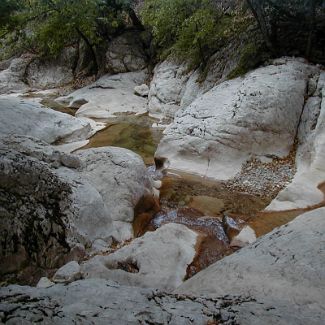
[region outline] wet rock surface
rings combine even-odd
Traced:
[[[179,208],[181,209],[173,210],[161,211],[155,214],[147,223],[143,222],[142,232],[151,231],[172,223],[183,225],[197,233],[199,237],[198,237],[196,245],[196,253],[195,257],[188,265],[186,273],[186,278],[192,277],[194,275],[225,256],[235,251],[235,247],[233,248],[229,245],[232,238],[227,235],[227,226],[220,217],[213,217],[205,215],[201,212],[192,208]],[[234,225],[238,227],[238,222],[232,219]],[[142,233],[139,231],[138,235]]]
[[[133,225],[135,236],[142,236],[145,232],[154,230],[168,223],[175,223],[182,224],[195,231],[199,234],[196,250],[197,253],[194,259],[187,269],[187,278],[191,277],[195,274],[224,257],[234,252],[238,247],[231,247],[230,243],[235,236],[238,235],[244,226],[249,224],[249,220],[254,216],[256,223],[252,228],[260,234],[259,223],[259,211],[265,208],[273,198],[261,197],[229,190],[223,183],[206,180],[190,175],[181,174],[183,176],[171,175],[163,177],[163,173],[156,171],[150,167],[150,172],[153,178],[162,179],[162,186],[160,189],[160,210],[149,213],[137,213]],[[270,231],[279,224],[276,224],[267,231]],[[278,215],[272,219],[279,221]],[[244,246],[243,242],[240,246]]]

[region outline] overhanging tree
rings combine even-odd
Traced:
[[[7,40],[20,46],[24,49],[46,56],[55,56],[59,54],[64,47],[82,39],[88,47],[94,66],[94,72],[98,72],[98,62],[96,50],[98,45],[105,40],[109,40],[120,33],[128,26],[132,25],[141,28],[141,22],[137,19],[132,6],[132,0],[21,0],[19,8],[11,4],[16,1],[6,0],[0,0],[5,1],[8,5],[1,4],[6,10],[2,12],[4,17],[2,21],[20,21],[15,27],[6,23],[6,30],[11,33]]]
[[[246,0],[246,1],[258,23],[266,44],[273,53],[277,53],[284,45],[287,46],[291,43],[292,47],[299,51],[307,57],[311,57],[312,48],[317,34],[324,34],[325,22],[325,0]],[[283,39],[286,39],[286,44],[283,43]]]

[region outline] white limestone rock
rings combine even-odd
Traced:
[[[113,282],[101,279],[86,279],[67,284],[58,284],[46,289],[12,285],[7,287],[0,287],[0,322],[8,324],[24,324],[37,323],[62,325],[83,324],[116,325],[151,324],[188,325],[188,324],[205,325],[212,322],[216,319],[230,319],[222,323],[230,325],[234,317],[239,324],[247,325],[256,324],[302,325],[307,323],[314,325],[321,315],[313,313],[302,305],[297,313],[288,312],[287,308],[280,308],[267,302],[254,301],[250,298],[233,296],[221,297],[214,299],[209,299],[202,297],[179,296],[162,292],[157,290],[120,286]]]
[[[59,160],[54,160],[46,154],[41,155],[37,152],[27,152],[1,144],[0,149],[0,190],[1,194],[0,227],[0,234],[5,243],[0,252],[0,265],[1,273],[15,272],[30,263],[45,269],[59,267],[65,258],[76,256],[82,258],[80,248],[73,249],[80,243],[89,247],[93,241],[99,238],[109,241],[112,231],[112,221],[102,198],[93,186],[84,179],[74,170],[60,166]]]
[[[55,147],[33,138],[21,136],[9,136],[1,139],[0,176],[0,191],[4,191],[2,197],[2,208],[0,212],[3,216],[0,231],[12,234],[6,237],[6,249],[0,252],[1,256],[9,258],[3,258],[1,265],[4,271],[7,267],[14,269],[20,266],[19,261],[24,261],[28,257],[24,252],[33,246],[28,247],[24,244],[25,232],[29,229],[40,251],[38,261],[41,266],[54,268],[69,252],[71,258],[79,254],[80,249],[74,253],[74,248],[81,244],[87,248],[91,247],[96,240],[102,240],[108,247],[112,242],[112,238],[118,241],[124,241],[133,237],[132,223],[134,215],[134,208],[143,196],[155,203],[152,183],[142,159],[137,155],[129,150],[113,147],[83,150],[76,155],[70,155],[57,151]],[[14,251],[14,241],[22,250],[22,255]],[[17,253],[17,260],[11,266],[10,257]],[[35,219],[33,228],[27,228],[30,222]],[[48,229],[53,229],[50,238],[48,233]]]
[[[7,69],[0,71],[0,94],[19,93],[29,90],[29,86],[23,81],[24,79],[25,72],[28,66],[32,59],[32,57],[22,57],[11,60],[9,66],[3,66]]]
[[[48,288],[54,285],[55,285],[55,283],[51,281],[46,277],[42,277],[37,284],[36,288]]]
[[[168,290],[174,289],[182,283],[186,274],[187,267],[193,260],[196,254],[195,247],[198,235],[194,232],[185,226],[177,224],[168,224],[163,226],[154,232],[148,232],[143,237],[135,239],[130,244],[107,256],[97,256],[82,264],[82,273],[85,278],[103,278],[116,281],[121,284],[144,287],[153,287]]]
[[[141,157],[129,150],[115,147],[106,147],[83,150],[78,152],[77,157],[81,160],[82,166],[79,170],[80,174],[92,184],[101,195],[108,209],[110,216],[113,221],[131,224],[134,217],[134,209],[141,198],[146,197],[154,199],[152,183],[147,173],[146,167]]]
[[[71,261],[57,270],[53,277],[53,281],[56,283],[70,283],[74,281],[79,280],[81,277],[81,269],[79,264],[75,261]]]
[[[189,78],[186,65],[180,65],[169,60],[166,60],[156,66],[154,70],[154,75],[150,85],[149,100],[149,110],[150,116],[162,119],[165,118],[173,118],[175,113],[180,107],[181,102],[185,88],[186,83]]]
[[[269,299],[274,302],[274,306],[285,306],[289,314],[300,315],[301,306],[313,312],[313,316],[309,320],[314,324],[321,324],[320,320],[324,314],[325,292],[325,275],[324,264],[325,248],[324,244],[325,236],[325,208],[321,208],[304,214],[288,224],[283,226],[260,238],[256,242],[217,262],[188,280],[176,290],[177,293],[184,294],[202,295],[216,297],[233,294],[253,297],[258,301]]]
[[[272,211],[304,208],[318,204],[324,200],[324,188],[323,184],[325,181],[325,74],[323,71],[319,77],[317,89],[315,94],[307,100],[302,117],[300,126],[298,132],[299,145],[296,158],[297,172],[290,185],[280,192],[267,208],[267,210],[274,210]]]
[[[92,243],[91,252],[89,252],[93,255],[103,253],[107,253],[110,249],[111,243],[112,245],[112,240],[108,242],[108,243],[101,239],[97,239]]]
[[[223,82],[195,100],[191,105],[178,111],[174,121],[164,132],[164,136],[157,149],[156,158],[169,161],[170,169],[182,170],[215,179],[224,180],[232,178],[241,170],[242,164],[255,155],[284,157],[289,153],[294,141],[304,103],[309,76],[317,72],[317,68],[293,59],[284,59],[282,64],[272,65],[258,69],[249,73],[245,77]]]
[[[127,32],[112,40],[109,44],[108,48],[106,52],[106,57],[105,68],[107,72],[114,73],[121,73],[139,71],[144,69],[147,65],[147,58],[146,54],[144,50],[143,42],[138,32]]]
[[[74,75],[73,70],[77,56],[77,49],[73,47],[66,47],[60,54],[57,59],[46,60],[39,58],[35,58],[28,66],[25,73],[25,78],[29,86],[34,88],[45,89],[59,87],[66,85],[70,83],[74,80]]]
[[[93,135],[96,130],[94,131],[88,120],[79,119],[47,108],[38,103],[33,102],[26,99],[22,99],[8,96],[0,96],[0,112],[1,116],[0,123],[0,136],[4,136],[14,134],[32,136],[51,144],[59,141],[72,142],[80,140],[84,140]]]
[[[134,89],[134,93],[139,96],[144,97],[148,97],[149,91],[149,87],[145,84],[141,84],[143,85],[136,86]]]
[[[106,118],[114,117],[118,114],[122,113],[135,114],[143,114],[147,112],[147,100],[134,94],[134,87],[145,82],[147,71],[143,70],[142,71],[123,73],[112,75],[106,75],[102,77],[94,83],[78,90],[66,96],[56,99],[57,102],[75,108],[79,108],[76,114],[77,117]]]
[[[239,232],[240,233],[233,238],[232,239],[230,245],[232,247],[239,247],[241,248],[250,244],[254,243],[256,240],[256,235],[254,230],[249,226],[246,226]]]

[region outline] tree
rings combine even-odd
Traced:
[[[133,10],[131,0],[21,0],[21,6],[18,8],[10,6],[5,6],[6,12],[3,14],[7,20],[16,20],[21,22],[14,29],[12,25],[8,29],[12,34],[8,37],[9,43],[15,42],[17,48],[18,44],[21,48],[46,56],[55,56],[59,54],[64,47],[83,40],[87,46],[91,54],[94,65],[94,72],[98,71],[97,47],[103,40],[109,40],[114,36],[120,33],[128,26],[133,24],[140,28],[138,20]],[[11,4],[18,1],[3,0]]]
[[[156,44],[161,49],[168,49],[174,44],[177,38],[178,32],[185,20],[193,15],[193,13],[201,7],[201,0],[145,0],[144,5],[141,11],[141,17],[145,25],[151,28]]]
[[[15,24],[14,14],[17,10],[21,9],[21,5],[22,7],[21,1],[5,0],[1,0],[0,3],[0,38],[7,34],[10,30]]]
[[[234,14],[226,14],[216,6],[214,0],[145,0],[141,14],[144,24],[149,27],[152,31],[156,45],[161,56],[164,57],[172,53],[179,58],[187,60],[193,66],[206,65],[210,56],[222,46],[234,35],[247,24],[244,16],[240,18]]]
[[[288,50],[289,41],[295,50],[299,50],[304,55],[309,58],[311,54],[314,41],[314,37],[316,33],[324,33],[324,27],[325,11],[324,13],[325,4],[325,0],[246,0],[246,1],[259,25],[261,32],[268,47],[273,53],[283,52],[283,46]]]

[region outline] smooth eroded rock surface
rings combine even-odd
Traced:
[[[312,317],[309,321],[314,324],[320,324],[325,316],[325,208],[321,208],[300,216],[288,224],[276,229],[269,234],[262,237],[255,243],[233,254],[214,264],[187,281],[176,290],[178,293],[187,294],[217,296],[229,294],[249,295],[258,300],[270,299],[274,301],[275,306],[286,306],[286,311],[279,319],[279,323],[291,315],[302,318],[298,323],[304,324],[302,320],[311,312]],[[296,324],[289,321],[288,324]]]
[[[32,263],[44,268],[54,268],[60,266],[78,243],[88,246],[95,240],[99,238],[106,240],[110,239],[112,231],[112,221],[103,199],[96,189],[74,169],[67,168],[61,162],[62,155],[41,141],[30,138],[12,136],[2,140],[0,147],[0,185],[1,199],[0,219],[1,245],[0,249],[2,274],[19,270],[27,264]]]
[[[0,112],[1,116],[0,123],[0,136],[15,134],[31,136],[49,143],[61,141],[71,142],[79,140],[83,140],[89,137],[94,133],[91,124],[86,120],[75,118],[66,114],[49,109],[40,104],[27,100],[15,97],[8,97],[4,96],[0,98]]]
[[[134,87],[145,82],[146,76],[146,70],[134,72],[122,73],[114,75],[106,75],[102,77],[94,83],[78,90],[72,93],[67,96],[58,98],[57,101],[62,104],[75,108],[79,108],[75,116],[80,116],[96,118],[109,118],[121,113],[138,114],[142,114],[147,112],[147,100],[134,94]]]
[[[1,245],[0,249],[1,263],[1,273],[10,273],[20,269],[30,262],[45,268],[54,268],[62,265],[69,254],[72,258],[82,252],[77,246],[81,244],[89,248],[95,241],[100,239],[110,245],[113,238],[118,241],[133,238],[132,224],[135,206],[144,195],[151,195],[151,183],[144,164],[139,156],[126,149],[116,148],[91,149],[83,151],[76,155],[71,155],[57,151],[55,147],[33,138],[21,136],[9,136],[1,140],[0,151],[0,185],[1,199],[0,219]],[[77,248],[73,254],[73,247]]]
[[[311,92],[310,96],[306,103],[302,116],[300,126],[298,132],[298,136],[299,144],[296,157],[297,173],[289,186],[279,193],[277,197],[271,203],[266,210],[283,210],[299,208],[304,208],[321,203],[324,199],[325,167],[325,74],[323,71],[316,79],[315,87],[310,87]]]
[[[79,170],[80,174],[92,184],[100,194],[109,212],[110,218],[113,220],[117,230],[114,236],[117,241],[133,238],[133,233],[131,225],[134,217],[134,208],[143,196],[153,200],[153,192],[150,178],[147,173],[145,165],[141,157],[129,150],[115,147],[107,147],[103,148],[97,148],[78,151],[77,155],[82,162],[82,166]],[[121,227],[126,229],[121,231]]]
[[[187,266],[192,262],[196,254],[195,247],[198,235],[194,232],[185,226],[176,224],[169,224],[163,226],[154,232],[148,232],[142,237],[136,239],[130,244],[107,256],[97,256],[86,262],[82,266],[82,272],[84,277],[89,278],[94,278],[98,277],[116,281],[121,284],[144,287],[153,287],[168,290],[174,289],[182,283],[186,275]]]
[[[180,107],[181,100],[184,92],[186,83],[189,78],[186,65],[180,65],[171,61],[167,60],[155,66],[154,75],[150,85],[149,100],[149,112],[151,116],[161,118],[173,118],[175,113]]]
[[[272,65],[257,69],[249,73],[244,77],[224,82],[196,99],[193,103],[177,112],[174,122],[165,130],[164,137],[159,145],[155,156],[159,159],[169,159],[170,169],[179,169],[217,179],[228,179],[233,177],[241,170],[242,164],[254,156],[263,157],[268,156],[284,157],[289,154],[295,139],[300,118],[304,104],[309,76],[317,72],[317,68],[302,62],[301,60],[283,59],[276,62]]]
[[[75,261],[71,261],[63,266],[59,269],[56,272],[53,277],[53,281],[56,283],[69,283],[80,279],[81,277],[81,269],[79,264]]]

